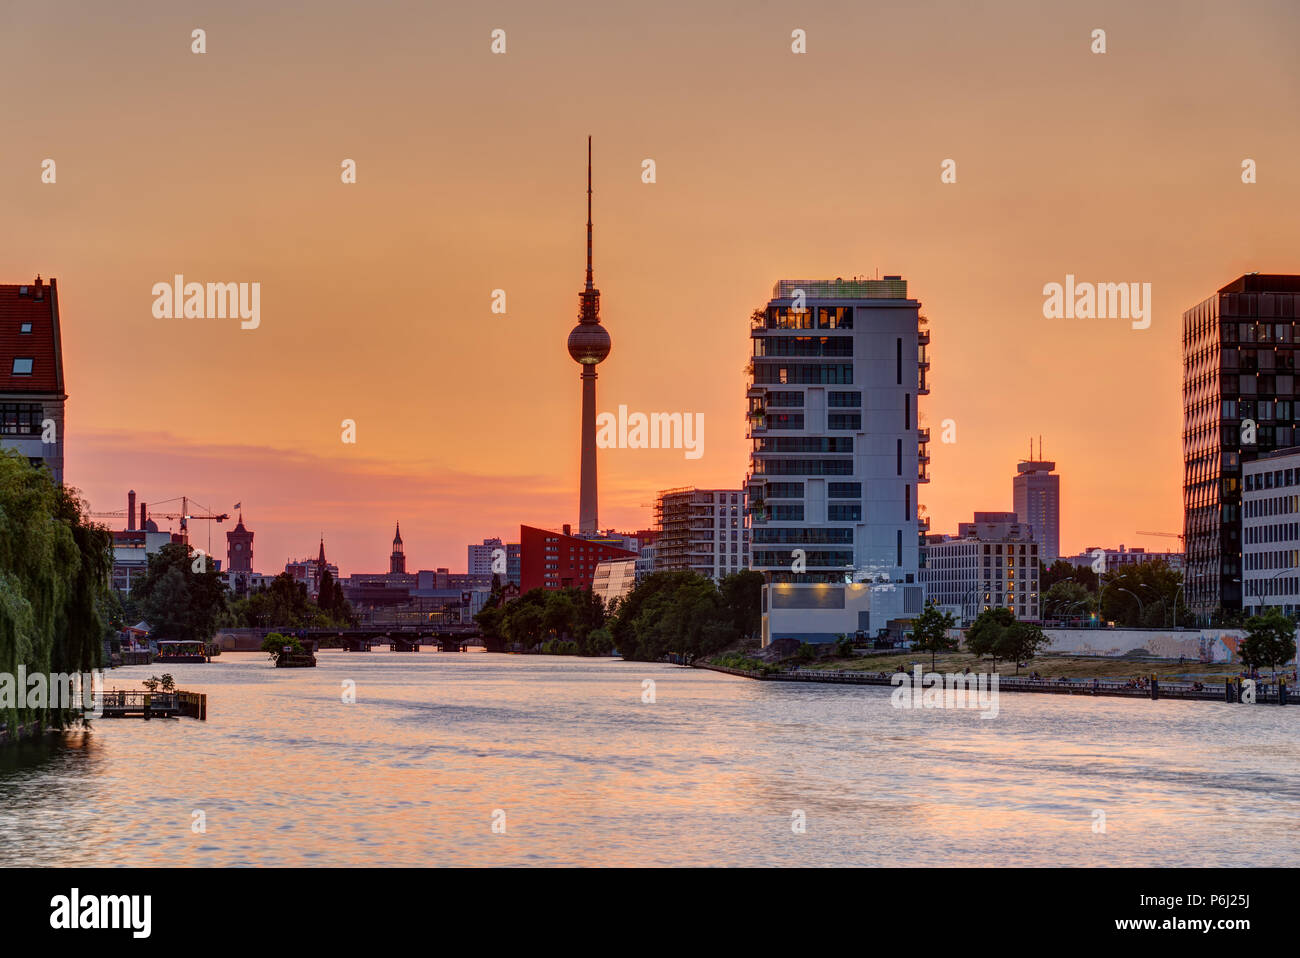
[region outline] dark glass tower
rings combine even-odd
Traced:
[[[1243,275],[1183,314],[1184,504],[1185,587],[1188,608],[1201,614],[1242,608],[1241,538],[1242,464],[1270,451],[1295,446],[1297,385],[1295,363],[1300,317],[1300,275]]]

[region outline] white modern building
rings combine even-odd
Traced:
[[[751,320],[753,355],[748,393],[751,458],[747,487],[752,569],[764,572],[763,643],[790,636],[808,642],[830,642],[846,631],[877,635],[893,621],[910,618],[921,611],[919,489],[928,479],[927,431],[918,426],[919,397],[928,394],[927,324],[901,276],[874,280],[780,280],[770,300]]]
[[[489,576],[493,574],[494,557],[499,551],[504,552],[505,562],[505,573],[501,576],[502,582],[520,583],[521,567],[521,547],[519,543],[505,543],[501,538],[485,538],[481,544],[469,544],[467,548],[467,574]]]
[[[959,523],[957,536],[933,535],[929,537],[927,563],[920,573],[927,590],[927,600],[958,613],[964,621],[970,622],[984,609],[1008,607],[1018,619],[1035,621],[1040,619],[1039,573],[1040,545],[1034,540],[1031,525],[1019,521],[1016,513],[975,512],[973,522]]]
[[[744,492],[737,489],[701,489],[691,487],[660,491],[656,502],[656,519],[659,535],[655,543],[654,571],[691,570],[717,581],[749,566],[750,532],[745,523]]]
[[[1242,463],[1243,481],[1242,504],[1242,586],[1243,608],[1249,611],[1260,611],[1267,606],[1278,608],[1290,615],[1300,611],[1300,447],[1291,447]]]

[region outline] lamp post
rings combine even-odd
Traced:
[[[1290,568],[1283,568],[1276,572],[1266,580],[1261,579],[1257,580],[1256,597],[1260,599],[1260,605],[1262,610],[1267,610],[1267,591],[1262,584],[1265,581],[1272,582],[1279,576],[1287,572],[1292,571]]]
[[[966,590],[966,591],[962,599],[962,613],[964,618],[969,618],[966,611],[968,602],[967,601],[970,595],[981,588],[978,583]]]
[[[1141,627],[1141,623],[1144,617],[1144,607],[1141,598],[1135,593],[1130,590],[1120,587],[1116,587],[1118,591],[1124,592],[1135,598],[1139,605],[1139,627]]]

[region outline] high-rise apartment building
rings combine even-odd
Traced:
[[[654,555],[655,571],[691,570],[716,581],[748,567],[750,550],[749,531],[745,523],[744,491],[736,489],[709,489],[681,488],[660,492],[656,502],[656,520],[660,528]]]
[[[495,559],[504,552],[505,566],[504,574],[497,572],[503,584],[507,582],[520,583],[520,551],[521,547],[519,543],[505,543],[501,538],[485,538],[481,544],[470,544],[467,548],[467,569],[470,574],[492,576],[494,568],[500,568]]]
[[[1060,477],[1054,473],[1055,462],[1042,460],[1040,451],[1040,458],[1021,461],[1017,466],[1017,473],[1013,480],[1013,506],[1019,522],[1031,525],[1034,540],[1040,545],[1039,552],[1041,560],[1049,565],[1059,557],[1059,529]]]
[[[1297,323],[1300,318],[1300,276],[1248,274],[1238,278],[1183,314],[1183,366],[1184,531],[1186,599],[1190,609],[1205,615],[1220,607],[1233,610],[1242,608],[1242,464],[1264,454],[1295,445],[1297,385],[1295,370]]]
[[[747,482],[752,568],[765,574],[764,644],[786,636],[808,641],[834,641],[840,632],[878,631],[921,610],[919,488],[928,481],[928,431],[918,428],[918,398],[928,393],[928,331],[917,300],[910,299],[901,276],[878,280],[780,280],[770,301],[751,318],[752,370],[748,389],[751,461]]]

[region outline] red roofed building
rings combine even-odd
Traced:
[[[524,593],[537,588],[556,589],[573,587],[583,589],[590,588],[598,562],[609,559],[636,559],[637,553],[613,546],[609,537],[585,538],[568,534],[559,532],[520,525],[521,567],[520,591]]]
[[[31,285],[0,285],[0,447],[15,449],[35,465],[46,465],[57,481],[63,482],[64,444],[64,407],[67,396],[64,390],[60,327],[56,283],[53,279],[46,285],[39,276]]]

